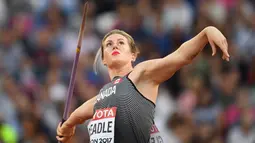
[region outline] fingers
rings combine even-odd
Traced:
[[[229,61],[230,56],[229,55],[227,51],[225,50],[223,50],[223,54],[222,58],[225,60]]]
[[[224,40],[222,42],[222,47],[221,47],[223,54],[222,59],[228,61],[229,61],[230,56],[228,52],[228,44],[226,38],[224,38]]]
[[[212,55],[213,57],[216,53],[216,48],[215,44],[217,44],[217,46],[221,49],[223,53],[222,58],[224,60],[229,61],[230,56],[228,52],[228,45],[227,41],[225,37],[221,38],[224,40],[219,40],[222,42],[217,41],[219,42],[214,43],[214,42],[210,40],[209,42],[212,48]]]
[[[56,136],[56,139],[61,142],[63,143],[66,139],[67,138],[63,137]]]
[[[225,38],[222,42],[222,50],[224,54],[228,57],[230,57],[229,53],[228,52],[228,44],[226,39]]]
[[[216,49],[215,44],[211,41],[208,42],[210,43],[212,50],[212,55],[213,57],[216,53]]]
[[[229,61],[229,57],[227,57],[227,56],[223,54],[222,59],[228,61]]]
[[[57,128],[57,135],[60,136],[72,136],[74,133],[75,127],[71,128],[65,128],[66,126],[65,125],[61,125],[61,124],[60,122]]]
[[[217,46],[222,50],[223,54],[222,58],[225,60],[229,61],[230,56],[228,52],[228,45],[227,41],[225,37],[221,32],[216,29],[211,29],[210,33],[209,31],[208,34],[208,40],[212,48],[212,55],[213,57],[216,53],[216,46]]]
[[[60,136],[64,136],[61,130],[61,124],[60,122],[57,128],[57,135]]]
[[[223,60],[229,61],[230,56],[228,52],[228,44],[226,39],[224,36],[222,37],[217,41],[216,42],[217,46],[221,49],[223,54],[222,57]]]
[[[61,143],[66,142],[70,140],[72,136],[65,136],[57,135],[56,138],[57,140],[63,142]]]
[[[66,137],[62,137],[56,136],[56,139],[61,142],[64,143],[66,143],[71,140],[72,136]]]
[[[226,37],[223,41],[223,44],[226,45],[227,49],[228,47],[228,43]]]
[[[57,140],[63,143],[66,143],[70,141],[75,132],[75,127],[71,128],[65,128],[65,130],[61,124],[60,122],[57,128],[57,137],[56,135]]]
[[[60,133],[58,133],[56,137],[58,141],[62,141],[60,142],[65,143],[69,141],[70,141],[73,135],[67,136],[64,135]]]
[[[63,143],[67,143],[71,141],[73,136],[74,135],[70,136],[67,136],[63,137],[65,136],[59,137],[61,136],[56,136],[56,139],[59,141]]]

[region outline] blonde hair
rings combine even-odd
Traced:
[[[104,45],[105,40],[111,35],[115,34],[119,34],[127,38],[129,45],[131,49],[130,49],[132,53],[136,54],[137,57],[140,52],[138,48],[135,43],[134,39],[127,33],[122,30],[116,29],[115,29],[111,31],[106,34],[102,40],[101,45],[101,47],[99,48],[95,57],[93,68],[95,73],[97,74],[98,73],[98,69],[99,63],[104,57],[103,51]]]

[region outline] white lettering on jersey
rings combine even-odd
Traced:
[[[111,107],[113,108],[109,108],[97,110],[96,111],[93,116],[92,120],[89,122],[88,126],[88,130],[90,137],[90,143],[114,143],[114,138],[115,120],[117,108],[115,107]]]
[[[100,92],[99,97],[98,95],[97,101],[99,101],[105,98],[106,97],[108,97],[114,94],[116,94],[116,85],[112,87],[110,87]]]

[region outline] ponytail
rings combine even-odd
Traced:
[[[93,65],[93,69],[95,74],[98,75],[99,71],[100,62],[102,61],[102,53],[101,48],[99,48],[96,54]]]

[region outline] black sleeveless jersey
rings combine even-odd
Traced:
[[[128,77],[128,75],[123,77],[115,77],[111,82],[107,84],[102,88],[97,96],[97,102],[94,107],[94,111],[107,108],[115,107],[117,108],[115,120],[114,143],[149,143],[151,135],[151,129],[154,124],[154,120],[155,104],[143,96],[136,88],[132,81]],[[159,142],[151,141],[157,143],[163,143],[163,141],[157,141]]]

